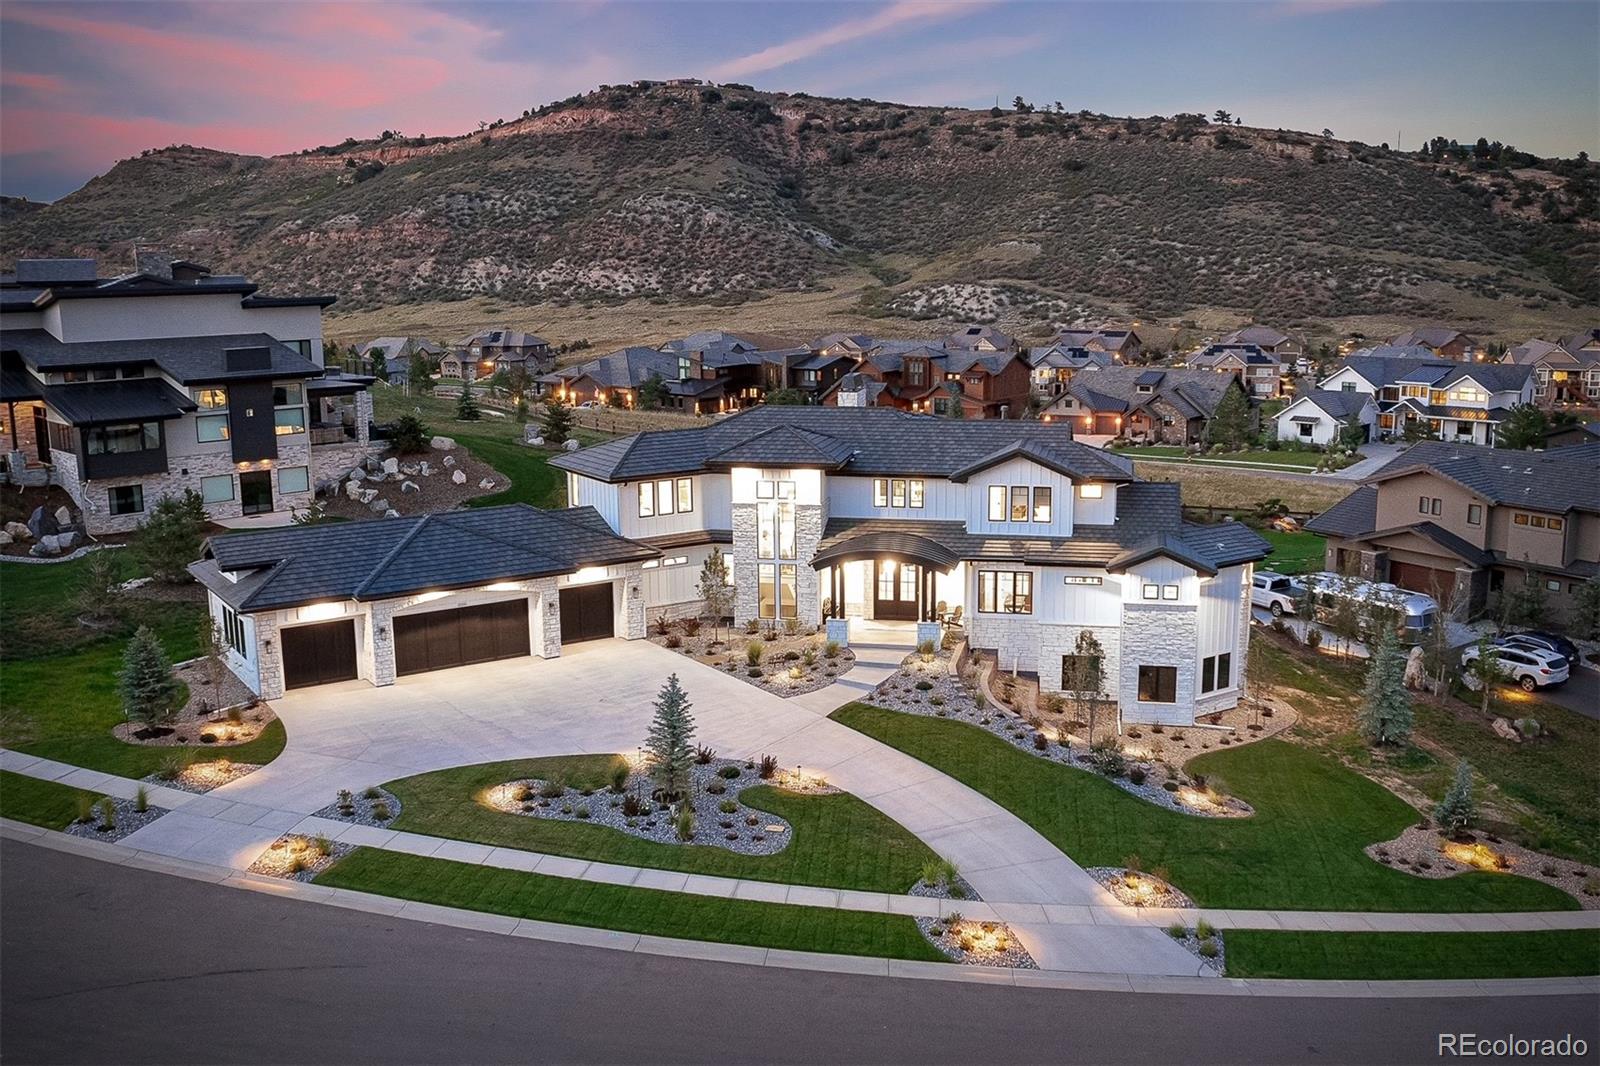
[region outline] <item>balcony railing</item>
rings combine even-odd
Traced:
[[[341,444],[358,438],[353,426],[317,424],[309,426],[310,444],[314,445]]]

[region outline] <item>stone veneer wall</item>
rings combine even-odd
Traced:
[[[228,452],[168,456],[168,469],[165,473],[119,478],[96,479],[86,484],[82,482],[75,455],[58,451],[52,454],[59,482],[80,507],[88,533],[96,534],[132,532],[144,521],[159,498],[180,495],[187,489],[199,490],[201,478],[227,474],[235,477],[233,499],[206,505],[207,515],[214,520],[240,517],[243,511],[237,481],[238,467]],[[272,464],[274,511],[307,508],[313,502],[316,473],[309,444],[286,444],[279,441],[279,456]],[[143,487],[145,511],[116,517],[109,514],[107,493],[110,488],[136,484]],[[279,493],[276,473],[281,467],[307,466],[310,488],[303,493]],[[260,469],[259,464],[248,464],[249,469]]]
[[[732,505],[732,541],[728,563],[733,578],[735,590],[734,605],[734,620],[736,625],[743,625],[747,620],[757,618],[759,613],[759,585],[756,556],[756,533],[758,522],[757,506],[752,503],[737,503]]]
[[[758,517],[758,504],[740,503],[732,506],[732,545],[729,552],[730,566],[735,588],[734,621],[737,626],[759,617],[759,564],[779,560],[758,560],[756,556]],[[795,505],[796,545],[796,616],[802,624],[819,624],[821,619],[821,584],[819,572],[809,564],[820,542],[825,524],[823,510],[820,505]]]
[[[1123,720],[1130,723],[1190,724],[1194,719],[1197,681],[1197,608],[1184,605],[1170,606],[1137,604],[1124,604],[1121,645],[1131,651],[1121,656],[1119,675],[1119,703]],[[1147,703],[1138,701],[1138,670],[1140,665],[1176,666],[1177,670],[1175,703]]]
[[[1102,690],[1108,696],[1115,697],[1120,677],[1121,629],[1110,626],[1082,626],[1066,624],[1044,624],[1040,628],[1038,675],[1042,692],[1061,692],[1061,656],[1076,654],[1076,643],[1079,633],[1086,630],[1094,634],[1103,648],[1102,671]]]

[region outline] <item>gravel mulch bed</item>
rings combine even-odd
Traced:
[[[908,895],[920,897],[966,901],[981,901],[981,897],[973,887],[963,878],[958,875],[953,880],[931,883],[924,879],[920,879],[907,891]]]
[[[481,800],[491,808],[512,815],[570,821],[586,821],[659,843],[711,845],[746,855],[771,855],[786,848],[793,834],[789,822],[768,812],[743,806],[737,797],[746,789],[764,784],[786,788],[781,776],[765,782],[751,764],[725,759],[715,759],[691,767],[690,804],[696,818],[692,838],[684,842],[678,839],[672,806],[651,798],[653,786],[646,771],[633,771],[620,794],[605,788],[588,793],[565,787],[554,793],[559,783],[527,778],[508,782],[485,791]],[[804,789],[810,794],[824,794],[823,786]],[[629,799],[639,807],[630,815]],[[732,804],[733,810],[721,810],[722,804]]]
[[[401,813],[401,804],[396,796],[384,789],[372,786],[359,793],[343,790],[337,795],[334,802],[315,812],[315,816],[386,829]]]
[[[1084,871],[1106,888],[1117,901],[1127,906],[1145,908],[1195,908],[1194,901],[1164,879],[1144,872],[1132,872],[1125,868],[1107,867],[1088,867]]]
[[[1485,870],[1521,876],[1553,885],[1576,898],[1582,909],[1600,910],[1600,870],[1590,865],[1540,853],[1488,834],[1474,833],[1457,841],[1429,826],[1413,824],[1393,840],[1371,845],[1364,849],[1369,858],[1418,877],[1440,879],[1475,870]]]
[[[978,922],[962,918],[958,913],[941,918],[915,918],[917,927],[931,944],[952,961],[964,965],[1026,969],[1039,969],[1038,965],[1008,926],[998,922]]]
[[[981,703],[975,674],[969,670],[966,677],[954,677],[949,671],[950,650],[942,650],[926,663],[918,652],[908,656],[899,670],[864,699],[869,704],[906,713],[947,718],[978,726],[1031,755],[1093,773],[1100,773],[1080,739],[1036,717],[1037,725],[1012,712]],[[1143,730],[1131,730],[1123,740],[1125,772],[1105,778],[1136,797],[1173,811],[1198,817],[1247,817],[1255,812],[1245,801],[1206,790],[1204,778],[1187,776],[1174,764],[1157,761],[1153,751],[1139,745],[1146,735]],[[1178,745],[1188,746],[1193,730],[1148,727],[1152,740],[1159,737]],[[1200,741],[1208,749],[1210,741]]]
[[[1197,928],[1184,925],[1182,929],[1182,935],[1176,935],[1180,930],[1175,924],[1165,930],[1170,937],[1193,954],[1204,964],[1219,973],[1225,972],[1225,942],[1222,934],[1213,929],[1210,936],[1203,938],[1199,936]]]
[[[190,793],[203,794],[248,775],[261,768],[261,764],[241,763],[224,759],[196,763],[183,768],[175,777],[166,777],[159,771],[140,779],[145,782],[169,787]]]
[[[658,632],[659,626],[652,622],[649,638],[652,642],[722,670],[726,673],[781,697],[796,696],[823,688],[847,674],[855,664],[855,653],[847,648],[840,648],[832,659],[826,655],[827,641],[825,635],[815,630],[788,635],[781,628],[774,634],[719,633],[724,639],[716,646],[711,643],[712,631],[708,628],[680,622],[671,623],[666,634]],[[760,639],[764,649],[758,676],[752,676],[745,649],[749,643]],[[809,650],[812,660],[809,664],[804,660]]]
[[[70,835],[109,842],[115,842],[150,824],[169,811],[149,804],[144,812],[137,811],[135,800],[112,798],[114,812],[112,829],[104,829],[98,802],[88,821],[73,821],[63,831]]]
[[[243,744],[257,739],[276,717],[267,704],[257,701],[253,693],[228,669],[221,670],[222,680],[214,694],[201,661],[191,661],[174,667],[174,676],[188,687],[189,697],[172,721],[169,732],[147,737],[136,735],[145,727],[126,722],[114,726],[113,735],[123,742],[145,746],[190,748],[203,747],[223,748]],[[230,720],[229,708],[238,708],[238,722]]]
[[[451,452],[431,450],[417,455],[397,456],[387,451],[379,458],[398,458],[402,471],[398,476],[368,475],[360,483],[363,488],[376,490],[378,499],[387,500],[390,508],[403,516],[451,510],[463,506],[473,498],[506,490],[510,484],[509,478],[472,455],[464,446],[459,445]],[[326,514],[354,520],[381,518],[384,512],[372,512],[370,505],[348,498],[343,486],[347,478],[342,478],[334,491],[322,497]],[[458,469],[466,475],[465,484],[454,484],[451,473]],[[406,481],[414,483],[419,491],[407,493],[401,489]],[[424,477],[420,467],[426,461],[431,472]],[[491,488],[480,487],[485,478],[494,482]],[[453,461],[445,465],[446,456]]]
[[[344,855],[355,849],[355,845],[326,841],[326,852],[321,851],[315,838],[292,834],[285,834],[272,843],[249,867],[248,872],[303,882],[310,882]]]

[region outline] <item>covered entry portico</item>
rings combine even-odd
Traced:
[[[876,530],[841,538],[818,551],[811,560],[825,594],[823,616],[830,618],[858,617],[886,621],[939,621],[941,608],[947,612],[962,603],[961,561],[950,549],[928,538],[913,533]]]

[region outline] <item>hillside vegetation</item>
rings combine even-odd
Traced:
[[[1040,330],[1084,316],[1115,314],[1172,322],[1219,313],[1288,325],[1351,319],[1489,321],[1501,310],[1548,322],[1585,323],[1598,301],[1593,163],[1545,163],[1508,151],[1502,160],[1390,151],[1314,135],[1213,124],[1196,115],[1121,120],[1087,113],[965,111],[766,93],[732,87],[603,88],[458,138],[409,139],[399,134],[268,159],[176,146],[124,161],[50,207],[4,212],[5,255],[96,254],[120,263],[133,237],[268,282],[274,291],[317,290],[339,294],[341,312],[482,298],[505,304],[739,304],[753,299],[836,291],[849,278],[847,311],[864,319],[991,319]]]

